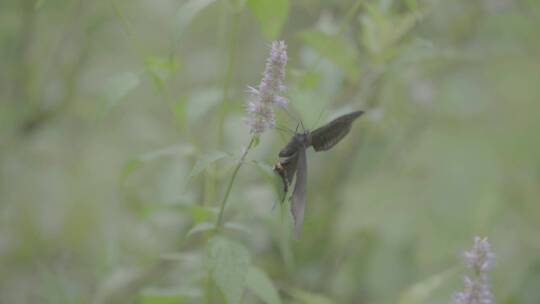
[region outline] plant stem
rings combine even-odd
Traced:
[[[220,229],[223,223],[223,219],[224,211],[230,193],[238,172],[240,168],[244,162],[245,158],[252,147],[255,141],[255,136],[256,135],[252,136],[249,144],[244,151],[239,161],[234,170],[228,185],[224,196],[221,202],[220,210],[217,221],[216,226],[216,233]]]

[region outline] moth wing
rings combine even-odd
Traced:
[[[283,182],[284,188],[284,193],[286,194],[290,185],[291,185],[295,174],[297,170],[298,158],[298,152],[286,158],[284,161],[278,163],[274,166],[274,170],[279,174]]]
[[[304,147],[298,150],[297,163],[296,178],[295,187],[292,195],[291,202],[291,211],[293,216],[295,228],[295,237],[297,240],[300,236],[302,226],[304,217],[304,213],[306,202],[307,173],[307,168],[306,151]]]
[[[294,155],[298,150],[300,146],[300,143],[297,136],[295,134],[283,149],[279,152],[279,156],[282,157],[290,157]]]
[[[315,151],[325,151],[330,149],[343,139],[349,132],[354,121],[365,112],[361,111],[356,111],[351,113],[341,116],[335,119],[329,123],[311,132],[311,143]]]

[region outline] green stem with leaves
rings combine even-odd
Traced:
[[[223,224],[223,219],[225,207],[233,185],[240,168],[241,168],[247,155],[250,150],[254,145],[257,139],[257,135],[252,135],[250,142],[246,148],[243,152],[242,155],[237,164],[230,179],[224,196],[222,200],[220,205],[220,209],[218,217],[216,224],[216,233],[220,229]]]

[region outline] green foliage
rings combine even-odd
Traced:
[[[320,303],[449,303],[452,294],[462,287],[462,273],[452,268],[475,235],[488,236],[498,257],[491,280],[498,304],[539,304],[540,263],[536,252],[539,227],[540,109],[540,39],[540,2],[535,0],[422,0],[369,0],[313,1],[261,0],[111,1],[15,0],[2,2],[0,33],[0,227],[0,303]],[[273,169],[279,151],[289,140],[301,117],[305,129],[317,128],[339,114],[358,109],[367,111],[341,143],[326,153],[308,150],[308,179],[305,221],[301,239],[293,242],[290,204],[284,197],[282,181]],[[272,39],[284,40],[288,47],[286,83],[289,109],[275,111],[278,130],[266,131],[245,149],[251,134],[245,123],[247,86],[259,84],[269,46]]]
[[[36,0],[35,5],[35,9],[39,9],[42,8],[46,1],[47,0]]]
[[[330,299],[329,298],[319,294],[303,290],[297,289],[291,291],[291,295],[295,301],[295,303],[302,304],[335,304],[335,302]]]
[[[210,5],[216,1],[214,0],[190,0],[182,3],[182,4],[178,9],[176,15],[174,19],[173,33],[174,37],[174,45],[180,43],[184,33],[188,28],[189,24],[197,17],[197,15]]]
[[[244,246],[225,237],[215,237],[209,241],[206,250],[206,260],[205,264],[212,278],[223,294],[228,304],[235,304],[240,303],[244,289],[245,284],[248,273],[250,262],[250,256],[248,250]]]
[[[414,304],[429,303],[432,297],[434,292],[444,284],[448,282],[449,277],[456,272],[454,268],[446,271],[432,276],[420,282],[416,283],[404,291],[401,295],[399,300],[399,304]]]
[[[191,291],[176,290],[154,289],[149,290],[145,290],[140,296],[140,304],[171,304],[192,303],[193,299],[199,296],[197,292]]]
[[[248,0],[248,7],[257,20],[264,36],[269,40],[273,40],[278,38],[287,20],[289,11],[289,0]]]
[[[145,60],[146,69],[154,83],[157,88],[161,90],[164,88],[166,82],[173,74],[177,72],[178,66],[174,59],[151,56]]]
[[[103,96],[105,97],[107,104],[107,108],[110,109],[114,107],[123,99],[133,90],[140,84],[140,78],[139,74],[131,72],[123,72],[109,78],[104,86],[103,91]]]
[[[301,34],[302,39],[307,45],[315,50],[322,56],[335,64],[344,71],[351,80],[357,79],[360,72],[360,68],[358,59],[358,55],[356,51],[342,36],[335,34],[330,34],[314,30],[310,30],[302,33]]]
[[[229,157],[230,156],[226,153],[218,151],[214,151],[206,154],[200,157],[198,161],[197,161],[190,174],[189,173],[189,178],[192,179],[197,176],[205,170],[211,165],[215,162],[227,157]]]
[[[416,22],[416,15],[412,13],[393,14],[392,12],[382,10],[378,7],[374,5],[367,5],[367,13],[362,19],[362,32],[361,41],[370,54],[379,60],[388,61],[396,55],[397,50],[395,47],[414,26]]]
[[[278,293],[271,280],[264,271],[254,266],[251,266],[248,271],[247,278],[247,285],[249,289],[261,299],[264,303],[269,304],[278,304],[282,303]]]

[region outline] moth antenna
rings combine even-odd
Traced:
[[[300,120],[300,122],[303,132],[307,131],[306,130],[303,124],[302,120]]]
[[[290,129],[284,126],[283,127],[281,126],[276,126],[275,128],[276,130],[292,134],[294,134],[294,132]]]
[[[295,135],[297,133],[299,125],[301,124],[299,123],[298,123],[295,130]]]
[[[286,114],[291,118],[296,121],[299,121],[300,119],[292,114],[287,108],[282,108],[283,112],[284,110]]]
[[[322,117],[325,110],[325,109],[326,108],[322,107],[318,117],[314,125],[315,126],[317,126],[318,123]]]

